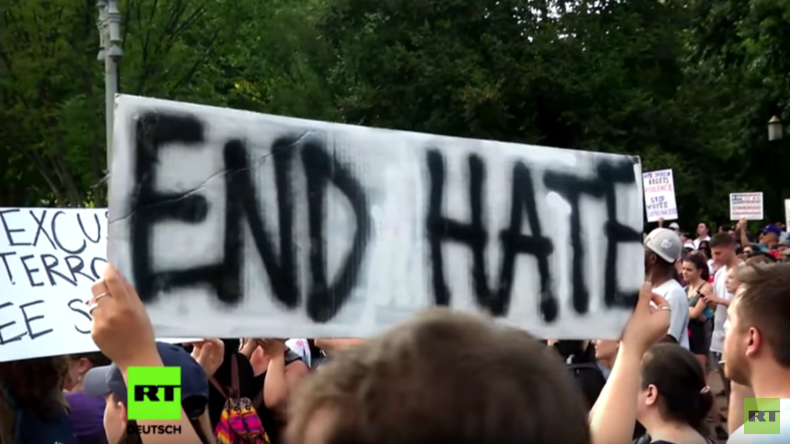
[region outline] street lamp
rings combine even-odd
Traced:
[[[783,127],[781,119],[777,116],[773,116],[768,123],[768,139],[770,142],[782,140],[783,138]]]
[[[118,0],[97,0],[97,6],[99,13],[97,24],[100,36],[100,49],[97,59],[105,65],[105,112],[106,134],[107,164],[107,171],[109,172],[111,163],[113,132],[113,122],[114,100],[115,95],[118,91],[118,65],[123,55],[123,51],[120,45],[122,43],[120,29],[121,16],[118,6]]]

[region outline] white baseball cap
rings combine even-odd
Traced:
[[[669,228],[675,231],[679,231],[680,229],[679,225],[677,222],[673,222],[669,224]]]
[[[656,228],[648,234],[644,241],[644,246],[668,263],[675,263],[681,257],[682,247],[679,237],[675,231],[664,228]]]

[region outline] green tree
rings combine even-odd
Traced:
[[[789,167],[790,141],[771,144],[767,141],[766,126],[771,115],[777,115],[786,122],[790,121],[790,30],[790,3],[782,0],[717,1],[707,0],[694,0],[690,8],[693,19],[689,31],[689,43],[694,69],[703,76],[711,89],[715,89],[720,95],[719,105],[728,124],[716,136],[716,142],[734,147],[735,161],[727,173],[738,184],[730,191],[763,191],[767,200],[766,206],[768,217],[774,220],[783,220],[782,198],[790,198],[790,187],[785,174]]]
[[[720,98],[706,91],[705,77],[688,68],[688,29],[693,17],[683,1],[503,0],[496,1],[420,0],[337,0],[329,3],[321,22],[322,33],[338,56],[328,76],[342,118],[349,123],[581,149],[641,155],[646,170],[672,167],[676,172],[678,192],[685,218],[723,218],[727,201],[724,195],[727,163],[732,160],[733,143],[713,144],[710,136],[721,131],[718,114],[709,110]]]
[[[2,38],[0,42],[0,169],[4,182],[0,205],[52,205],[75,206],[104,204],[105,151],[103,66],[97,59],[99,39],[95,23],[98,16],[94,1],[40,0],[10,0],[2,9]],[[309,1],[203,0],[126,0],[121,2],[124,57],[120,66],[120,92],[183,101],[329,119],[331,104],[319,78],[306,63],[309,57],[319,60],[320,44],[307,19],[318,3]]]

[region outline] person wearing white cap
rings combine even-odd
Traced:
[[[671,309],[671,319],[668,334],[676,342],[685,348],[689,348],[688,328],[689,316],[687,297],[685,292],[675,277],[675,262],[680,258],[683,247],[679,238],[675,231],[664,228],[657,228],[649,233],[644,241],[645,253],[645,267],[646,277],[653,287],[653,292],[660,295],[669,302]]]
[[[680,228],[678,223],[677,222],[673,222],[669,224],[669,228],[674,231],[677,232],[679,232]]]

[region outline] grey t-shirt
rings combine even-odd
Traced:
[[[681,285],[675,279],[670,279],[662,284],[653,288],[653,292],[663,297],[668,301],[671,308],[670,326],[668,332],[682,347],[689,349],[688,325],[689,321],[689,310],[687,296]]]

